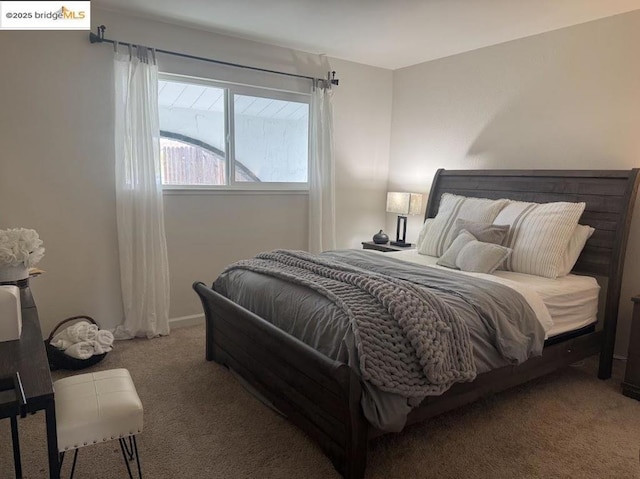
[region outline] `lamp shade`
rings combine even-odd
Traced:
[[[395,213],[403,215],[417,215],[421,213],[423,195],[419,193],[395,192],[388,192],[387,195],[386,211],[390,213]]]

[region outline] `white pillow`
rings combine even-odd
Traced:
[[[559,269],[558,276],[565,276],[571,272],[588,239],[592,236],[596,229],[586,225],[577,225],[571,237],[568,245],[561,259],[561,265]]]
[[[509,201],[505,199],[496,200],[468,197],[444,193],[441,198],[437,215],[430,221],[426,221],[420,234],[417,248],[419,253],[432,256],[440,257],[447,249],[455,238],[454,233],[454,226],[456,219],[460,218],[476,222],[492,223],[500,211]]]
[[[504,264],[504,269],[517,272],[536,275],[555,279],[561,272],[562,258],[585,207],[585,203],[575,203],[559,202],[543,204],[513,201],[503,208],[494,220],[494,224],[511,226],[503,245],[514,251]]]

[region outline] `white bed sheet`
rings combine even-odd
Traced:
[[[551,279],[527,274],[504,271],[497,271],[492,274],[474,273],[464,272],[442,267],[436,264],[438,258],[419,254],[416,249],[404,251],[381,253],[391,255],[402,260],[426,266],[453,271],[457,273],[478,277],[503,284],[516,290],[526,299],[536,314],[545,331],[548,338],[567,332],[579,329],[597,321],[598,299],[600,287],[595,279],[587,276],[569,275],[555,279]]]

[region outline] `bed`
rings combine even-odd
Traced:
[[[509,365],[480,373],[472,382],[457,383],[441,395],[427,397],[407,415],[406,424],[416,423],[484,396],[523,383],[594,354],[600,354],[599,378],[605,379],[611,377],[611,372],[623,266],[629,228],[638,185],[638,169],[625,171],[506,170],[438,170],[432,184],[425,218],[435,217],[443,193],[490,199],[504,198],[541,203],[562,201],[587,203],[580,223],[592,225],[597,230],[588,240],[572,271],[576,275],[594,276],[606,288],[602,309],[602,319],[596,327],[589,314],[568,320],[564,327],[547,336],[542,354],[515,365]],[[361,404],[364,387],[359,375],[345,362],[330,358],[202,283],[195,283],[194,288],[202,302],[206,320],[206,357],[230,368],[291,421],[300,427],[321,446],[336,468],[346,479],[364,478],[368,440],[384,433],[365,418]],[[591,304],[581,306],[585,311],[594,308]],[[556,310],[560,312],[563,301],[558,301]]]

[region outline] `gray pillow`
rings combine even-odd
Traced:
[[[465,244],[456,257],[455,264],[460,270],[470,272],[491,273],[506,260],[513,250],[509,248],[494,244],[476,241],[472,241]]]
[[[458,218],[455,222],[452,232],[455,239],[461,230],[466,230],[474,236],[478,241],[502,245],[504,240],[508,233],[510,226],[508,225],[495,225],[490,223],[476,222]]]
[[[435,264],[442,266],[457,269],[456,262],[457,257],[460,252],[468,243],[476,241],[476,238],[469,232],[463,229],[457,236],[448,248]]]

